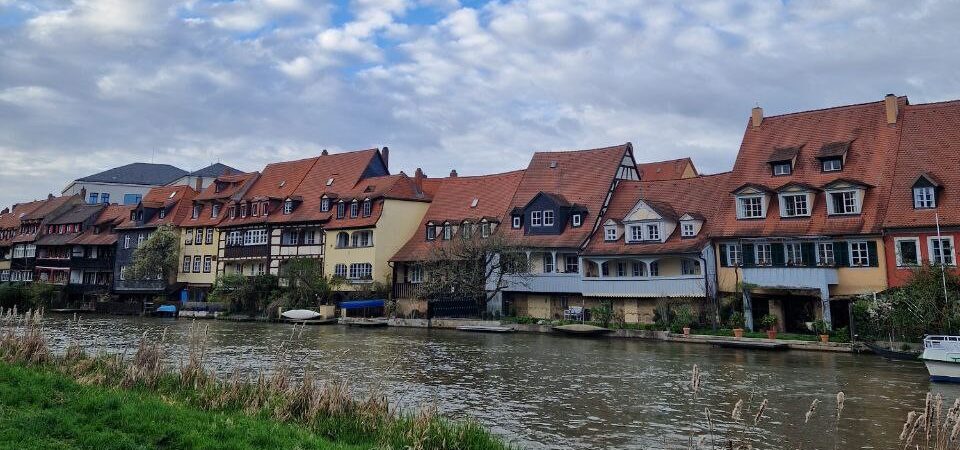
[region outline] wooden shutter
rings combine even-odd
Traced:
[[[784,266],[785,262],[784,247],[782,243],[770,243],[771,247],[772,259],[773,266]]]
[[[723,267],[727,267],[729,266],[727,262],[727,245],[729,244],[719,244],[719,250],[720,266]]]
[[[812,267],[816,266],[816,258],[815,243],[806,242],[801,244],[801,253],[803,261],[804,266],[808,267]]]
[[[846,242],[843,241],[833,242],[834,247],[834,251],[835,259],[837,266],[842,267],[849,267],[850,265],[848,247]]]
[[[867,241],[868,252],[869,266],[872,267],[878,267],[878,250],[876,241]]]
[[[745,267],[754,267],[755,263],[754,244],[745,243],[741,245],[741,249],[743,265]]]

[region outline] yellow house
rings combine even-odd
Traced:
[[[324,226],[325,240],[324,272],[346,280],[342,290],[353,290],[373,282],[381,282],[390,288],[392,271],[390,260],[418,229],[421,221],[429,206],[430,196],[424,192],[422,176],[412,178],[402,174],[367,178],[360,181],[353,191],[330,198],[332,213],[329,222]]]

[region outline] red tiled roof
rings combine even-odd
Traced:
[[[366,178],[358,182],[355,188],[339,195],[338,200],[342,200],[349,205],[354,199],[358,201],[362,210],[362,202],[368,198],[372,200],[371,215],[367,217],[361,217],[352,218],[348,216],[339,219],[335,218],[336,203],[332,204],[331,212],[322,213],[325,220],[330,219],[324,228],[331,229],[370,227],[376,225],[382,212],[383,199],[392,199],[427,202],[431,199],[423,193],[418,191],[413,179],[402,173],[400,174]],[[316,210],[319,211],[319,203]]]
[[[447,221],[458,223],[468,220],[476,224],[484,217],[501,223],[524,172],[520,170],[500,174],[464,177],[451,177],[440,179],[432,179],[436,189],[435,195],[417,231],[413,236],[393,257],[393,261],[417,261],[429,259],[434,246],[443,244],[442,240],[427,241],[425,235],[426,224],[431,221],[438,224]],[[477,200],[476,207],[471,206],[475,198]]]
[[[887,125],[884,101],[762,118],[761,127],[753,128],[749,122],[728,184],[732,187],[754,184],[773,190],[789,182],[803,183],[821,188],[840,179],[852,180],[872,187],[866,189],[861,215],[827,217],[825,193],[817,192],[808,218],[780,218],[777,196],[771,194],[766,219],[737,220],[735,202],[731,194],[719,193],[712,198],[724,207],[723,225],[714,232],[719,236],[789,236],[879,233],[887,201],[902,119],[894,125]],[[850,142],[843,170],[838,172],[822,172],[817,157],[823,146],[839,142]],[[791,176],[773,176],[768,160],[775,149],[800,147]],[[898,102],[901,112],[908,102],[905,97],[899,97]]]
[[[275,163],[268,164],[242,197],[242,201],[273,199],[275,203],[292,195],[317,161],[319,157]],[[266,223],[272,214],[254,216],[248,213],[247,217],[241,217],[239,210],[233,219],[229,218],[228,206],[224,206],[224,217],[219,224],[223,227]]]
[[[69,243],[76,245],[112,245],[116,243],[117,239],[117,235],[114,228],[129,221],[130,213],[136,206],[111,204],[101,212],[99,217],[94,222],[94,226],[99,227],[100,233],[95,233],[95,227],[89,227],[78,236]]]
[[[960,100],[937,103],[912,105],[901,108],[903,127],[897,162],[892,182],[891,193],[884,226],[890,228],[915,227],[935,227],[937,213],[942,226],[960,226]],[[934,181],[944,187],[938,191],[937,209],[914,209],[912,186],[922,174],[929,174]]]
[[[644,163],[639,163],[636,165],[639,176],[642,181],[657,181],[677,179],[683,178],[686,168],[691,167],[696,176],[697,171],[690,157],[677,159]]]
[[[194,198],[194,203],[203,206],[200,214],[196,219],[192,218],[192,211],[179,225],[186,227],[207,227],[219,225],[229,215],[229,206],[234,200],[238,200],[256,181],[261,174],[258,172],[228,175],[221,175],[212,183]],[[211,217],[211,213],[214,203],[219,203],[221,207],[217,217]],[[218,192],[218,185],[222,187]]]
[[[155,227],[164,224],[179,226],[183,220],[190,216],[192,209],[192,202],[197,193],[193,188],[183,185],[154,187],[142,198],[140,206],[151,208],[167,208],[167,212],[162,220],[157,213],[142,225],[128,220],[117,227],[124,229],[128,228]]]
[[[82,204],[83,202],[78,195],[54,197],[34,202],[30,202],[35,205],[32,209],[21,217],[21,221],[42,221],[50,215],[65,205],[70,204]],[[32,242],[41,230],[38,228],[38,233],[28,234],[21,234],[13,237],[11,241],[13,243]]]
[[[524,207],[540,192],[558,194],[572,204],[577,204],[585,207],[587,214],[582,227],[567,227],[560,235],[525,235],[523,229],[513,229],[509,227],[498,228],[509,239],[526,246],[541,248],[566,248],[579,247],[589,235],[623,159],[631,145],[627,144],[590,150],[535,153],[525,172],[507,211]]]
[[[641,199],[652,206],[666,207],[675,216],[665,218],[676,221],[686,213],[705,222],[696,236],[691,238],[681,238],[679,224],[670,236],[662,243],[626,244],[622,236],[617,242],[604,242],[602,226],[592,237],[584,252],[588,255],[618,254],[627,255],[649,255],[654,254],[699,252],[707,245],[713,225],[723,216],[715,198],[716,193],[728,192],[730,172],[720,174],[673,180],[655,181],[622,181],[615,190],[606,214],[602,220],[613,219],[620,222],[630,213]]]

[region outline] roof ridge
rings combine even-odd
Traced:
[[[884,100],[880,100],[878,101],[867,102],[854,104],[834,106],[787,113],[776,115],[764,116],[763,119],[773,119],[784,118],[794,116],[804,115],[836,110],[860,108],[877,105],[883,105]],[[898,103],[900,99],[907,99],[907,96],[897,96]]]
[[[629,143],[619,144],[610,146],[594,148],[586,149],[576,149],[554,150],[542,150],[534,152],[534,156],[541,154],[563,154],[570,153],[585,152],[607,150],[611,150],[626,146]]]
[[[433,178],[436,180],[464,180],[484,178],[502,176],[513,175],[521,173],[525,173],[526,169],[517,169],[512,171],[478,175],[450,176],[439,178]]]
[[[915,109],[913,108],[922,109],[933,108],[938,107],[949,106],[953,104],[960,105],[960,99],[954,99],[950,100],[945,100],[941,101],[924,103],[914,104],[907,105],[908,109]]]

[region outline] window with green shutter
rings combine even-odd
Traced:
[[[743,262],[743,267],[752,267],[756,266],[755,261],[754,244],[745,243],[741,245]]]

